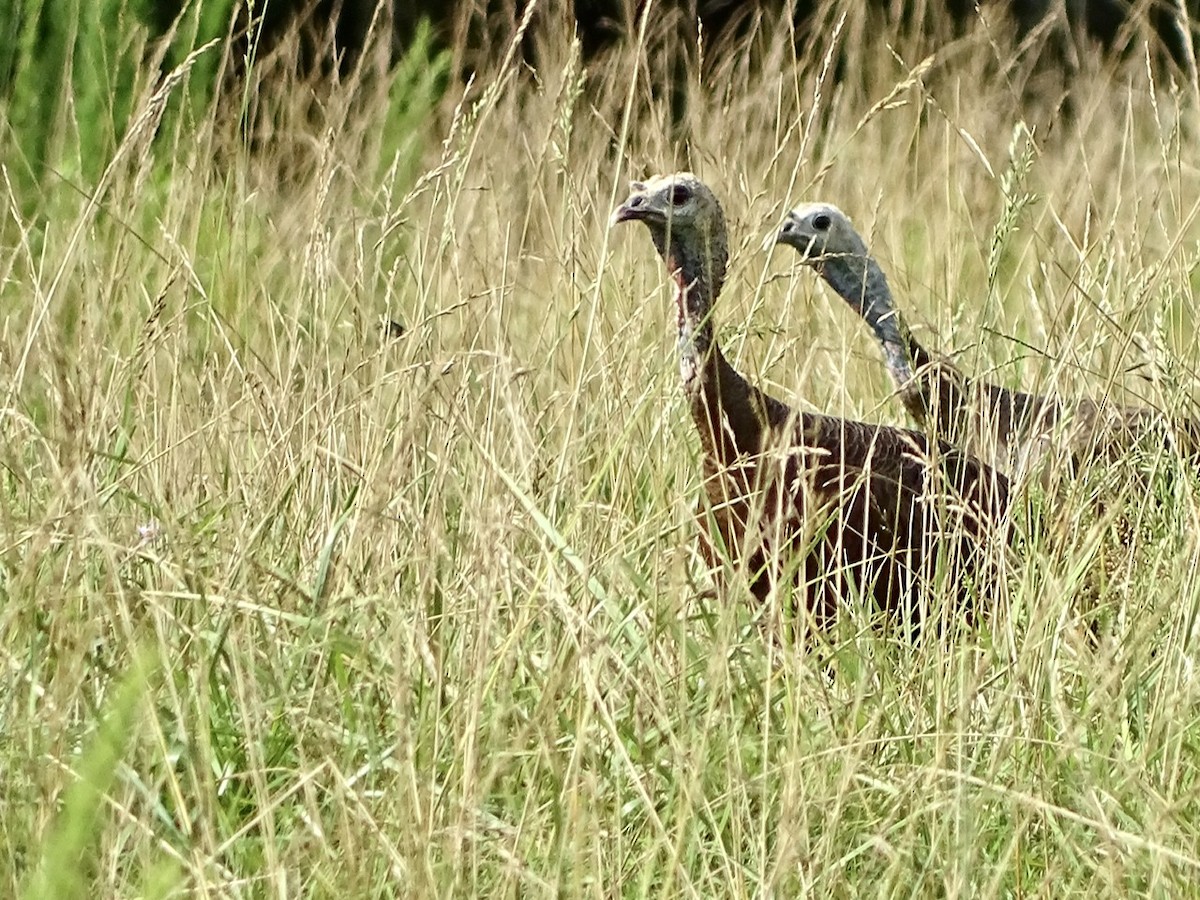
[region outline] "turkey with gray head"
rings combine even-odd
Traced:
[[[1195,457],[1200,449],[1200,423],[1186,419],[1171,423],[1153,409],[1122,407],[1108,401],[1068,400],[1013,391],[966,375],[948,360],[931,353],[913,337],[895,303],[883,271],[846,215],[829,203],[804,203],[791,211],[771,243],[790,245],[871,328],[884,354],[885,364],[907,410],[924,428],[934,430],[937,437],[968,448],[996,465],[1012,470],[1035,464],[1055,449],[1055,435],[1061,436],[1066,458],[1073,470],[1087,461],[1112,458],[1147,437],[1177,448],[1186,457]]]
[[[711,566],[723,555],[746,570],[754,596],[764,600],[774,586],[793,585],[818,629],[832,623],[839,605],[866,596],[881,609],[919,628],[923,593],[936,571],[967,600],[969,575],[982,569],[988,543],[1004,541],[1009,488],[1005,477],[958,450],[916,432],[794,410],[747,382],[729,363],[715,339],[713,307],[725,280],[729,242],[722,208],[709,188],[691,173],[677,173],[632,183],[629,197],[613,212],[612,223],[639,221],[646,226],[674,284],[679,362],[685,397],[700,439],[706,507],[700,516],[711,532],[702,545]]]

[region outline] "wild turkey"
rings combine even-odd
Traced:
[[[840,603],[870,595],[877,607],[920,627],[921,591],[941,563],[946,582],[967,593],[965,579],[982,565],[987,544],[1002,539],[1008,503],[1007,478],[947,444],[930,442],[917,432],[796,411],[752,386],[730,365],[714,338],[712,307],[725,279],[728,251],[724,214],[710,188],[686,171],[631,184],[630,197],[614,211],[611,222],[641,221],[646,225],[675,285],[679,362],[685,395],[701,441],[706,505],[700,516],[711,532],[702,545],[711,566],[719,563],[721,550],[746,569],[754,596],[765,600],[773,586],[795,581],[816,628],[830,625]]]
[[[912,336],[901,313],[897,310],[884,273],[845,214],[829,203],[808,203],[791,210],[773,241],[797,248],[804,263],[810,266],[867,322],[883,350],[886,366],[910,415],[926,429],[935,429],[935,435],[1010,470],[1035,465],[1055,448],[1054,435],[1060,435],[1065,458],[1073,469],[1090,460],[1111,459],[1148,436],[1176,447],[1185,456],[1194,457],[1200,449],[1200,424],[1189,420],[1169,423],[1156,410],[1119,406],[1107,400],[1064,400],[1009,390],[965,375],[947,359],[934,356]]]

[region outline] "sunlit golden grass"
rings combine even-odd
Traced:
[[[723,197],[733,230],[732,275],[717,310],[720,335],[740,369],[798,407],[896,424],[905,421],[865,327],[787,253],[764,254],[760,243],[791,204],[816,197],[838,203],[868,236],[924,342],[1008,386],[1190,409],[1199,352],[1191,307],[1200,264],[1194,108],[1141,60],[1080,73],[1065,113],[1053,78],[1002,53],[998,25],[942,45],[906,34],[867,38],[868,19],[831,10],[811,57],[792,59],[785,30],[754,38],[744,54],[667,67],[671,21],[649,23],[639,40],[584,68],[562,23],[538,21],[534,69],[502,54],[424,118],[419,167],[379,150],[412,145],[393,129],[398,106],[331,89],[318,101],[296,84],[255,96],[263,137],[245,141],[224,109],[167,147],[131,131],[103,186],[47,183],[37,213],[10,187],[0,239],[2,635],[0,873],[7,892],[109,896],[956,896],[1188,894],[1200,868],[1195,655],[1197,511],[1192,474],[1161,455],[1144,462],[1154,494],[1118,479],[1102,514],[1093,501],[1102,471],[1047,497],[1029,487],[1005,586],[979,631],[908,645],[851,616],[819,658],[766,635],[736,581],[717,590],[694,548],[698,445],[677,387],[670,291],[645,234],[606,226],[628,177],[690,167]],[[1135,524],[1124,545],[1109,535],[1121,515]]]

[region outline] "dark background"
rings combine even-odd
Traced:
[[[523,0],[289,0],[273,0],[265,5],[260,49],[268,49],[293,27],[307,33],[314,48],[332,33],[341,52],[341,66],[351,64],[362,46],[378,2],[389,3],[393,50],[397,55],[412,42],[422,19],[433,24],[436,46],[454,51],[467,66],[473,55],[493,48],[487,45],[506,39],[523,11]],[[1083,46],[1094,44],[1112,53],[1140,49],[1143,38],[1150,38],[1159,57],[1185,70],[1188,62],[1187,43],[1176,0],[995,0],[982,6],[990,20],[1005,22],[1018,39],[1041,25],[1051,25],[1071,47],[1058,43],[1063,63]],[[792,5],[798,43],[803,43],[821,3],[803,0],[789,4],[781,0],[657,0],[654,16],[676,15],[681,22],[700,23],[715,47],[741,38],[758,15],[774,20]],[[621,0],[574,0],[570,5],[587,59],[595,56],[634,30],[640,5]],[[916,15],[938,19],[944,32],[947,20],[961,29],[977,14],[973,0],[933,0],[927,3],[908,3],[895,0],[868,0],[884,17],[901,22]],[[147,0],[149,13],[157,29],[165,31],[183,4],[169,0]],[[1194,34],[1200,13],[1200,0],[1185,0]],[[559,15],[565,11],[560,3],[543,3],[535,15]],[[307,63],[313,66],[321,54],[313,53]]]
[[[992,19],[1007,20],[1020,38],[1050,17],[1057,19],[1056,26],[1078,46],[1091,41],[1117,54],[1140,47],[1141,38],[1152,37],[1159,53],[1179,67],[1187,67],[1187,40],[1175,0],[1128,2],[1121,0],[996,0],[983,7]],[[421,19],[430,19],[439,43],[467,57],[510,30],[523,13],[523,0],[456,1],[452,0],[390,0],[396,52],[410,43]],[[783,0],[657,0],[653,11],[656,18],[675,13],[683,23],[700,23],[714,45],[738,40],[758,14],[775,21],[792,5],[798,40],[804,42],[820,3],[802,0],[789,4]],[[319,0],[315,2],[273,2],[268,5],[267,35],[278,34],[301,18],[321,27],[336,20],[337,43],[351,56],[361,47],[378,0]],[[586,58],[598,54],[634,31],[641,5],[623,0],[575,0],[571,4]],[[950,19],[960,27],[977,14],[973,0],[935,0],[924,5],[884,0],[868,0],[885,17],[902,22],[918,8],[920,16]],[[1186,7],[1193,26],[1200,14],[1200,0],[1188,0]],[[542,4],[537,14],[554,14],[554,4]],[[167,14],[172,4],[160,5]]]

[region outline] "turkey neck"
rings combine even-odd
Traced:
[[[898,388],[902,401],[914,419],[926,426],[935,421],[945,438],[957,442],[968,438],[968,399],[963,393],[969,382],[950,364],[935,358],[912,336],[895,307],[885,275],[872,257],[863,254],[832,255],[818,263],[818,271],[827,282],[870,326],[883,349],[888,370]],[[981,388],[986,394],[986,407],[992,420],[986,430],[1006,437],[1014,426],[1032,423],[1036,418],[1052,423],[1059,415],[1055,405],[1027,395],[1015,395],[1001,388],[985,384]]]
[[[741,455],[757,453],[762,449],[767,425],[786,420],[788,409],[752,386],[730,365],[713,336],[712,306],[724,282],[726,259],[724,246],[713,241],[713,247],[702,250],[673,243],[663,255],[676,285],[678,344],[680,372],[693,417],[706,451],[723,464],[730,465]]]
[[[724,359],[713,338],[712,310],[713,300],[720,292],[724,279],[724,260],[712,259],[712,254],[696,252],[690,248],[673,245],[664,254],[667,266],[676,284],[677,327],[680,369],[685,388],[690,393],[699,386],[698,382],[711,367],[719,368]]]
[[[819,262],[819,272],[831,286],[870,326],[883,350],[888,371],[898,388],[901,400],[916,421],[926,426],[936,422],[944,435],[953,440],[963,440],[963,394],[954,371],[937,360],[912,336],[894,304],[885,275],[872,257],[864,255],[848,254],[829,257]]]
[[[894,307],[886,276],[872,257],[848,254],[831,256],[820,261],[817,265],[819,273],[827,282],[869,325],[883,349],[889,373],[900,387],[913,380],[913,363],[919,356],[928,363],[929,357],[926,351],[913,341],[899,313]]]

